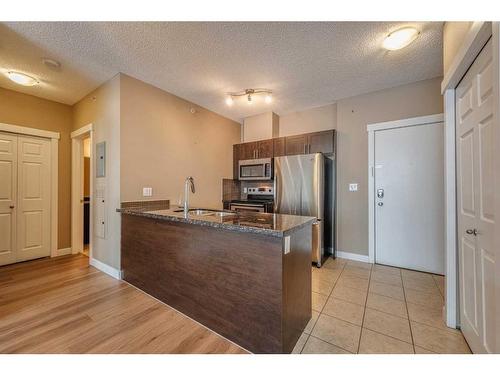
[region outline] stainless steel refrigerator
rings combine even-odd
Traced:
[[[333,250],[333,237],[334,197],[328,194],[334,194],[334,181],[328,181],[334,174],[329,170],[325,171],[325,164],[333,169],[332,159],[328,159],[321,153],[314,154],[287,156],[274,158],[274,177],[275,193],[274,212],[282,214],[288,214],[317,217],[317,221],[313,225],[312,244],[312,261],[320,267],[325,253],[325,238],[330,242]],[[325,233],[325,219],[328,227]]]

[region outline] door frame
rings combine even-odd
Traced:
[[[66,249],[58,249],[58,177],[58,149],[60,136],[60,132],[55,132],[22,126],[3,123],[0,123],[0,131],[20,135],[26,135],[49,139],[51,142],[51,160],[50,164],[51,176],[50,188],[51,192],[50,202],[50,232],[50,256],[53,257],[60,255],[64,255],[66,253]]]
[[[375,183],[374,179],[375,175],[375,135],[377,131],[400,128],[440,123],[444,121],[444,114],[435,114],[433,115],[423,116],[393,121],[369,124],[367,125],[368,139],[368,207],[369,236],[368,240],[369,246],[369,263],[375,263],[375,249],[376,245],[375,238]]]
[[[83,206],[80,201],[83,194],[83,140],[88,137],[90,138],[91,149],[90,172],[90,196],[91,198],[89,210],[89,260],[93,259],[93,203],[93,165],[94,161],[93,142],[93,124],[91,123],[76,130],[71,133],[71,196],[71,249],[72,254],[77,254],[83,250]]]
[[[494,106],[493,120],[496,124],[496,145],[500,144],[499,104],[499,47],[498,49],[500,31],[498,22],[477,22],[473,23],[441,84],[441,92],[444,98],[445,127],[446,193],[446,289],[446,324],[452,328],[458,328],[460,324],[460,308],[458,266],[458,248],[456,188],[456,143],[455,92],[458,85],[489,39],[493,37],[493,101],[498,104]],[[500,154],[494,158],[496,162],[496,174],[495,179],[496,185],[500,187]],[[500,221],[496,220],[496,229],[495,248],[500,250]],[[496,297],[496,309],[500,312],[500,278],[496,278],[495,282],[498,295]],[[496,217],[500,217],[500,197],[496,196],[495,211]],[[496,275],[500,274],[500,259],[496,259]],[[500,321],[496,321],[497,337],[500,337]]]

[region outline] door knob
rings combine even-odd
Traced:
[[[384,189],[377,189],[377,197],[379,198],[383,198],[384,196]]]
[[[16,207],[13,205],[8,206],[11,208],[9,209],[13,209]]]
[[[472,235],[477,236],[478,232],[477,229],[467,229],[466,232],[467,234],[471,234]]]
[[[383,206],[383,202],[378,202],[377,205],[379,206]]]

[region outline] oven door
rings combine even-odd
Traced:
[[[265,204],[253,204],[247,203],[249,204],[243,203],[231,203],[230,205],[230,209],[231,211],[242,212],[265,212]]]

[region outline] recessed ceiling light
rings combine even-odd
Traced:
[[[418,30],[412,27],[406,27],[395,31],[391,33],[384,39],[383,43],[383,47],[389,50],[396,50],[401,49],[407,46],[416,39],[419,34]]]
[[[38,84],[39,83],[37,79],[26,74],[12,71],[7,72],[7,77],[12,81],[18,84],[25,86],[33,86]]]

